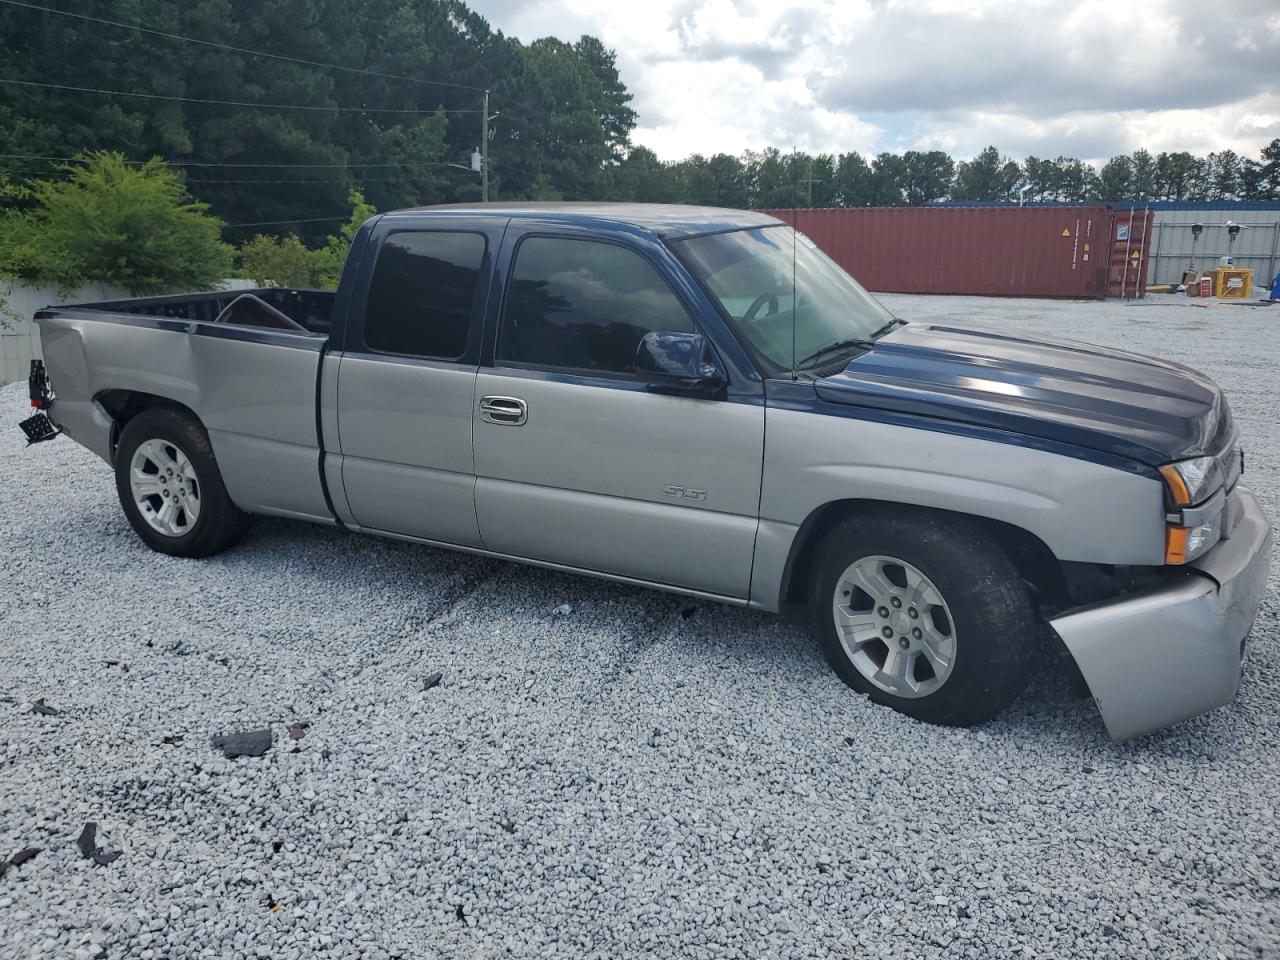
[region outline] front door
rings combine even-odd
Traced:
[[[372,243],[376,254],[363,316],[353,315],[339,368],[337,401],[342,457],[342,487],[351,516],[359,527],[466,546],[481,547],[473,502],[474,470],[471,415],[489,266],[501,238],[501,224],[495,229],[492,219],[469,221],[459,218],[425,227],[407,220],[401,228],[393,216],[380,223]]]
[[[653,330],[694,331],[693,315],[662,274],[672,264],[635,246],[540,232],[517,238],[497,327],[494,366],[480,368],[475,392],[476,509],[484,547],[497,552],[736,598],[748,596],[759,499],[764,426],[763,405],[727,399],[701,399],[652,393],[634,370],[640,337]]]

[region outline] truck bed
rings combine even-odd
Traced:
[[[318,289],[255,288],[224,291],[112,300],[86,303],[65,304],[51,309],[64,310],[76,309],[214,322],[231,303],[246,295],[255,297],[282,313],[312,333],[327,335],[331,327],[331,317],[335,296],[335,292]]]
[[[333,523],[322,479],[318,389],[335,294],[318,290],[262,289],[116,300],[49,307],[36,313],[44,360],[55,394],[49,417],[70,436],[111,463],[121,424],[140,408],[159,401],[189,409],[206,428],[229,495],[242,510]]]

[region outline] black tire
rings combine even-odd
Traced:
[[[846,684],[878,702],[919,720],[947,726],[968,726],[985,722],[1003,711],[1018,695],[1026,680],[1030,648],[1036,633],[1036,622],[1028,591],[1007,553],[976,523],[961,516],[913,508],[860,514],[836,524],[817,547],[810,581],[809,616],[811,629],[830,665]],[[951,616],[940,620],[950,631],[953,656],[939,688],[923,696],[900,696],[879,687],[862,673],[842,644],[833,609],[839,584],[842,598],[849,582],[841,578],[854,563],[877,557],[895,558],[911,565],[935,586]],[[864,617],[880,617],[880,604],[865,610],[869,594],[855,587],[849,604]],[[894,639],[872,641],[860,656],[863,667],[877,656],[876,642],[886,651],[879,664],[882,670]],[[906,670],[915,670],[920,657],[913,648],[902,655],[914,655]],[[880,619],[867,621],[883,632]],[[923,670],[938,679],[929,662]],[[894,632],[891,619],[883,622]],[[894,572],[891,563],[881,569]],[[903,648],[912,641],[902,637]]]
[[[184,411],[169,407],[153,407],[143,411],[127,423],[121,434],[114,458],[117,493],[127,518],[140,539],[155,551],[175,556],[197,558],[212,555],[238,542],[247,530],[249,516],[237,508],[227,494],[206,431],[197,419]],[[198,498],[198,514],[185,531],[173,536],[155,528],[144,516],[133,495],[130,479],[131,465],[138,448],[152,439],[170,445],[184,455],[194,468]]]

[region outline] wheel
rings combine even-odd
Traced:
[[[114,458],[117,492],[125,513],[138,536],[154,550],[175,556],[202,557],[218,552],[242,538],[249,518],[232,503],[225,489],[206,431],[195,417],[173,408],[153,407],[138,414],[124,427]]]
[[[969,726],[996,716],[1016,698],[1026,679],[1029,648],[1036,630],[1029,594],[1010,558],[975,522],[953,515],[906,508],[900,511],[859,515],[837,524],[818,546],[810,587],[810,625],[829,663],[847,685],[898,711],[923,721],[950,726]]]

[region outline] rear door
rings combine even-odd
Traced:
[[[490,266],[501,242],[503,219],[459,216],[413,218],[390,216],[380,221],[371,240],[372,266],[360,265],[369,292],[363,305],[353,305],[338,375],[337,404],[343,492],[351,520],[363,528],[464,546],[481,546],[474,506],[474,468],[471,415]]]
[[[616,243],[564,225],[515,222],[509,228],[499,269],[509,277],[497,317],[493,367],[483,366],[477,380],[475,419],[477,513],[485,547],[496,552],[725,596],[747,597],[758,512],[764,427],[763,406],[731,391],[724,399],[700,399],[655,393],[635,374],[634,363],[640,337],[652,330],[696,332],[697,291],[660,243],[623,238]]]

